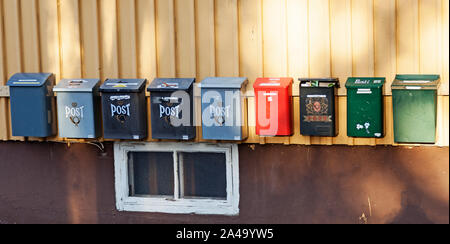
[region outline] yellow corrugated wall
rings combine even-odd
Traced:
[[[339,89],[340,101],[339,115],[340,133],[336,138],[310,138],[299,135],[298,97],[294,99],[295,123],[295,136],[278,138],[260,138],[254,134],[254,126],[250,127],[249,143],[322,144],[339,144],[360,145],[393,144],[390,84],[396,73],[438,73],[442,78],[438,107],[438,145],[449,146],[449,55],[449,0],[443,0],[0,0],[0,86],[5,85],[8,77],[17,72],[51,72],[56,74],[57,79],[79,77],[122,78],[141,77],[151,80],[155,77],[195,77],[199,80],[207,76],[247,76],[251,83],[259,76],[290,76],[296,79],[300,77],[335,76],[344,83],[348,76],[385,76],[389,82],[386,86],[386,117],[387,136],[383,139],[355,139],[346,137],[346,105],[345,88]],[[24,138],[11,137],[8,98],[0,98],[0,140],[20,140]],[[255,125],[254,98],[249,98],[249,124]],[[296,85],[293,92],[299,92]]]

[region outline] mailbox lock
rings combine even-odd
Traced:
[[[77,128],[78,126],[81,121],[79,117],[77,116],[72,116],[71,118],[70,116],[70,120]]]
[[[117,115],[117,117],[116,117],[119,122],[123,124],[124,124],[126,119],[125,116],[126,115]]]
[[[216,121],[219,126],[223,126],[225,124],[225,120],[224,116],[214,116],[215,121]]]
[[[165,118],[164,116],[164,121],[165,121],[168,126],[169,124],[169,127],[173,127],[172,123],[171,122],[171,117],[170,116],[166,116]]]

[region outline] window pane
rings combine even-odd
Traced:
[[[183,170],[183,189],[184,197],[201,197],[226,199],[227,195],[226,190],[226,155],[223,153],[180,153],[179,157]]]
[[[128,164],[129,174],[129,187],[130,196],[174,196],[174,178],[173,157],[173,153],[169,152],[129,152],[128,156],[129,160]]]

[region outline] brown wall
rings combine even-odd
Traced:
[[[240,145],[240,215],[236,217],[180,215],[118,212],[115,207],[113,151],[111,143],[106,144],[106,154],[101,154],[97,148],[91,145],[73,144],[68,148],[66,144],[54,143],[39,143],[1,142],[0,150],[0,223],[271,223],[361,223],[360,217],[364,213],[368,223],[449,223],[449,148],[425,147],[408,148],[401,147],[293,146],[271,145]]]

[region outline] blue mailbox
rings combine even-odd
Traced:
[[[101,129],[100,122],[100,99],[98,90],[100,79],[63,79],[55,86],[53,90],[57,95],[57,107],[59,136],[65,138],[86,138],[90,139],[99,137]]]
[[[8,80],[7,84],[10,88],[11,118],[13,136],[35,137],[45,137],[54,136],[56,133],[56,117],[54,112],[55,108],[55,103],[52,90],[55,80],[55,76],[50,73],[16,73]]]
[[[202,133],[203,139],[212,140],[222,140],[237,141],[244,140],[248,137],[247,116],[247,101],[244,94],[246,90],[248,79],[243,77],[232,77],[228,78],[224,77],[212,77],[204,79],[201,83],[201,95],[202,117]]]

